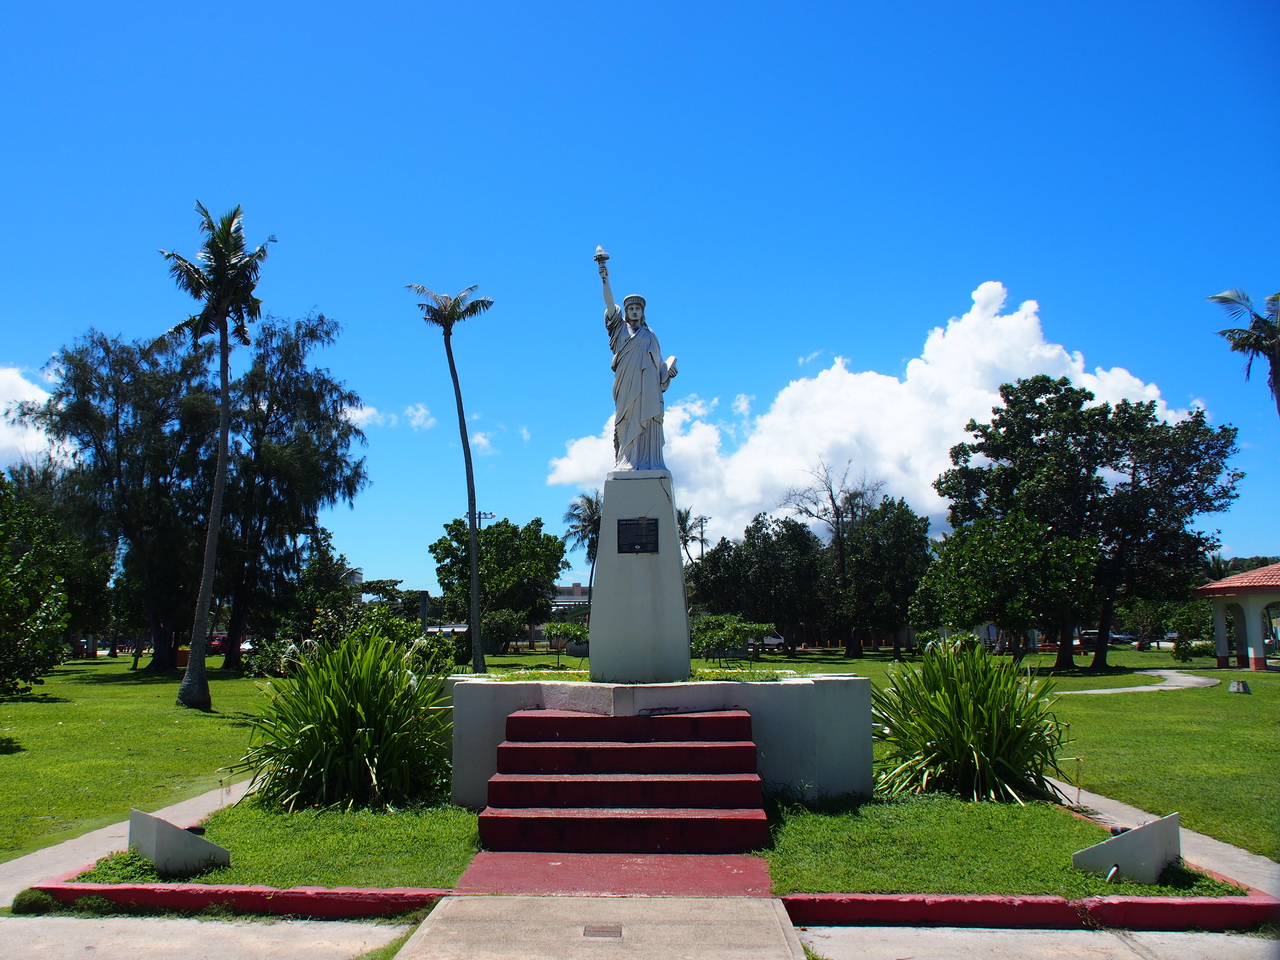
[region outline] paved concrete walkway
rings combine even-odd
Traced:
[[[1099,695],[1138,692],[1154,692],[1194,688],[1211,687],[1221,683],[1220,679],[1196,676],[1182,671],[1174,670],[1157,669],[1136,671],[1142,675],[1161,678],[1161,682],[1147,685],[1112,688],[1066,691],[1056,691],[1056,695]]]
[[[1280,865],[1267,858],[1182,827],[1180,833],[1182,856],[1185,861],[1199,867],[1213,871],[1250,886],[1271,896],[1280,898]],[[1050,780],[1069,802],[1085,808],[1093,818],[1108,826],[1133,827],[1154,820],[1157,816],[1125,803],[1079,789],[1062,781]]]
[[[1006,930],[974,928],[911,928],[843,927],[801,929],[799,938],[825,960],[1019,960],[1065,960],[1072,957],[1093,960],[1279,960],[1280,944],[1262,937],[1234,934],[1180,933],[1112,931]]]

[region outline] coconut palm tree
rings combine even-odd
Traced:
[[[219,337],[220,417],[214,482],[211,497],[199,595],[194,620],[188,667],[178,692],[177,705],[204,710],[211,710],[211,697],[205,664],[213,581],[227,471],[231,411],[229,377],[230,336],[246,346],[250,343],[247,324],[260,318],[262,301],[254,296],[262,262],[268,257],[266,243],[252,250],[246,248],[240,205],[216,220],[200,202],[195,203],[205,240],[194,264],[174,252],[160,251],[177,286],[204,304],[202,310],[183,323],[195,341],[206,335],[215,334]],[[273,235],[265,243],[275,242]]]
[[[689,563],[694,563],[690,548],[694,543],[705,548],[708,541],[703,533],[706,517],[692,517],[692,507],[678,508],[676,513],[679,539]]]
[[[1254,359],[1264,358],[1269,364],[1267,382],[1280,415],[1280,314],[1280,292],[1266,298],[1265,315],[1256,312],[1248,295],[1240,290],[1230,289],[1206,299],[1224,306],[1232,320],[1248,320],[1248,327],[1226,329],[1218,332],[1228,341],[1231,350],[1246,355],[1245,378],[1249,380]]]
[[[408,285],[408,289],[424,299],[417,305],[423,313],[424,321],[441,329],[456,401],[460,435],[464,457],[468,504],[470,598],[468,627],[472,642],[473,673],[486,673],[481,632],[478,534],[477,529],[478,517],[476,503],[474,475],[461,391],[451,344],[453,328],[456,323],[479,315],[492,307],[493,299],[486,297],[471,299],[478,286],[472,285],[454,297],[437,294],[422,285]]]
[[[600,490],[596,489],[580,495],[573,500],[563,516],[563,521],[570,526],[561,539],[572,548],[585,548],[587,558],[590,565],[588,596],[588,618],[590,609],[590,598],[597,556],[603,504]]]

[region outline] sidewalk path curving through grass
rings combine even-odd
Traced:
[[[1115,694],[1119,693],[1161,691],[1207,687],[1211,687],[1222,683],[1219,679],[1198,676],[1178,670],[1139,670],[1139,674],[1161,678],[1161,682],[1154,684],[1114,688],[1088,689],[1055,692],[1060,696],[1086,694]]]

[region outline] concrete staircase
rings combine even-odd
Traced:
[[[505,741],[498,746],[497,772],[488,782],[488,805],[478,818],[481,841],[489,850],[636,853],[739,853],[766,845],[768,833],[749,714],[742,710],[648,716],[607,716],[556,710],[526,710],[508,715]]]

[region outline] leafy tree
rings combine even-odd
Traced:
[[[584,548],[590,566],[588,591],[589,603],[597,557],[603,504],[600,489],[582,493],[571,502],[562,519],[569,527],[561,539],[572,548]]]
[[[783,497],[779,505],[826,527],[829,533],[834,553],[836,586],[839,594],[844,595],[850,585],[847,556],[847,538],[872,509],[883,486],[883,482],[868,480],[865,476],[855,483],[848,480],[851,464],[847,463],[842,473],[837,476],[825,460],[819,460],[819,467],[809,472],[814,482],[807,487],[790,489]],[[861,642],[846,617],[837,625],[844,635],[846,656],[862,656]]]
[[[1232,289],[1206,298],[1224,307],[1232,320],[1248,322],[1248,326],[1219,330],[1219,335],[1226,339],[1231,350],[1246,355],[1245,376],[1249,380],[1253,361],[1261,359],[1268,363],[1267,383],[1280,415],[1280,292],[1265,298],[1265,314],[1257,314],[1248,295],[1240,290]]]
[[[67,630],[77,637],[86,633],[99,634],[112,623],[112,592],[109,585],[114,564],[116,545],[107,536],[91,498],[78,486],[84,478],[84,472],[67,469],[48,455],[36,462],[22,462],[9,468],[15,498],[28,506],[35,515],[48,518],[56,525],[62,546],[62,579],[67,598]]]
[[[738,614],[744,609],[747,590],[743,556],[734,542],[722,537],[698,562],[686,568],[686,577],[691,588],[695,606],[713,614]]]
[[[951,449],[952,467],[934,483],[939,493],[951,500],[949,519],[956,529],[980,519],[998,519],[1014,514],[1052,529],[1053,536],[1099,552],[1090,575],[1098,612],[1098,642],[1092,666],[1103,668],[1116,603],[1130,598],[1179,596],[1197,576],[1204,556],[1217,547],[1215,537],[1190,528],[1198,515],[1225,510],[1235,495],[1234,486],[1242,474],[1227,469],[1226,461],[1235,450],[1235,428],[1209,426],[1202,410],[1174,424],[1157,419],[1154,403],[1095,404],[1093,393],[1043,375],[1001,387],[1003,406],[995,409],[990,423],[969,422],[965,428],[976,437]]]
[[[472,629],[491,611],[506,610],[514,612],[526,627],[549,621],[558,576],[568,565],[564,558],[564,544],[560,538],[543,532],[542,520],[538,517],[522,527],[504,518],[478,532],[478,560],[480,591],[478,596],[470,592],[471,549],[468,525],[460,518],[445,524],[446,534],[429,547],[437,563],[437,578],[442,592],[441,603],[447,617],[459,618],[479,607],[481,620],[468,621]]]
[[[848,569],[850,584],[845,600],[850,620],[859,626],[891,634],[895,660],[901,657],[901,629],[909,620],[908,605],[931,561],[928,518],[917,515],[903,499],[893,499],[886,496],[848,536]]]
[[[492,298],[470,299],[477,287],[473,285],[454,297],[438,294],[421,285],[409,285],[408,289],[425,299],[417,305],[423,312],[424,321],[441,329],[456,402],[461,443],[463,449],[468,501],[469,587],[470,605],[467,616],[473,647],[473,672],[486,673],[482,636],[480,598],[481,594],[477,524],[478,520],[473,469],[461,390],[451,343],[453,328],[458,322],[480,315],[492,306]]]
[[[738,545],[724,539],[688,570],[697,599],[709,613],[739,615],[751,621],[775,624],[793,651],[803,630],[819,625],[824,615],[825,576],[821,541],[803,524],[791,518],[773,518],[763,513],[756,516]]]
[[[260,318],[261,302],[254,294],[262,262],[268,257],[266,244],[249,251],[244,238],[241,207],[237,206],[217,220],[197,201],[204,242],[195,264],[174,252],[159,251],[170,264],[170,274],[179,288],[204,304],[201,312],[189,318],[185,325],[196,342],[205,335],[217,335],[219,346],[219,421],[214,480],[209,500],[208,526],[188,664],[175,705],[209,711],[212,705],[205,662],[218,542],[220,534],[223,496],[227,480],[231,410],[229,362],[232,333],[242,345],[250,345],[247,324]]]
[[[67,621],[67,600],[61,574],[66,562],[64,543],[60,542],[56,525],[52,520],[36,516],[30,508],[16,499],[12,483],[0,475],[0,696],[14,694],[42,682],[41,678],[60,662],[62,653],[61,632]]]
[[[60,497],[75,504],[68,506],[86,543],[102,545],[116,563],[114,593],[118,598],[118,613],[127,624],[144,626],[154,652],[151,669],[172,670],[178,639],[189,631],[199,578],[200,546],[194,532],[204,525],[211,483],[212,443],[218,418],[217,402],[207,380],[212,348],[203,344],[192,351],[176,331],[153,340],[128,343],[93,330],[56,354],[48,367],[55,374],[48,400],[18,404],[14,412],[15,420],[38,428],[68,452],[69,465],[59,480]]]
[[[297,581],[296,598],[292,615],[285,620],[284,633],[295,640],[314,640],[324,645],[332,645],[355,628],[359,620],[362,586],[356,583],[353,570],[344,555],[333,550],[331,533],[322,527],[316,529],[309,539],[309,555]]]
[[[351,456],[352,446],[366,442],[363,432],[344,415],[347,409],[360,406],[360,396],[310,361],[313,350],[334,344],[341,326],[321,314],[290,322],[268,316],[258,330],[251,367],[233,386],[235,436],[227,491],[222,553],[222,591],[231,601],[225,668],[238,669],[240,644],[248,629],[271,634],[280,611],[278,600],[287,600],[302,559],[297,543],[317,528],[319,511],[342,501],[350,504],[368,481],[364,459]]]
[[[937,558],[927,570],[912,608],[917,627],[943,625],[966,630],[987,622],[1018,635],[1032,628],[1059,636],[1059,663],[1070,665],[1073,627],[1094,609],[1093,574],[1097,559],[1096,545],[1056,535],[1050,526],[1015,513],[996,518],[981,518],[959,528],[939,546]]]

